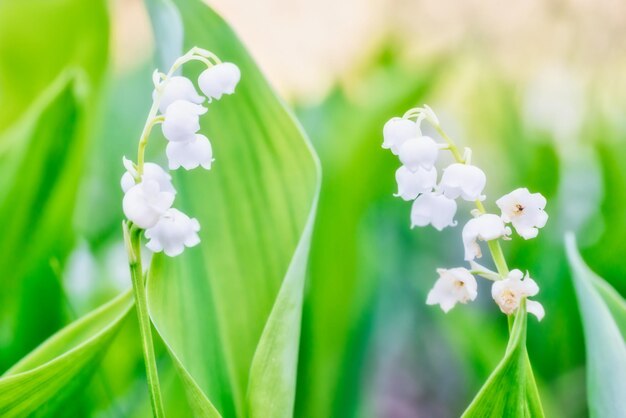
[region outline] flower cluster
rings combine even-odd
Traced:
[[[124,192],[123,209],[126,218],[139,228],[145,230],[145,235],[148,240],[146,247],[155,252],[163,251],[167,256],[176,256],[183,252],[184,248],[195,246],[200,242],[198,234],[200,226],[197,220],[172,207],[176,193],[169,174],[163,167],[151,162],[144,162],[144,152],[152,127],[161,123],[163,135],[167,140],[166,153],[170,171],[183,167],[186,171],[199,167],[210,169],[213,161],[212,147],[207,137],[198,133],[200,129],[200,116],[207,112],[207,107],[201,105],[207,96],[209,104],[213,99],[219,100],[224,94],[232,94],[240,79],[240,72],[237,66],[231,63],[223,63],[211,52],[198,48],[194,48],[177,60],[167,74],[155,71],[153,77],[154,86],[152,107],[139,142],[138,160],[136,164],[124,157],[123,162],[126,170],[120,182]],[[204,96],[198,94],[192,81],[186,77],[174,75],[178,68],[190,61],[200,61],[207,67],[198,78],[198,85]]]
[[[472,202],[477,206],[471,212],[473,216],[463,227],[462,236],[465,258],[470,264],[470,269],[462,267],[437,270],[439,277],[427,298],[427,305],[439,304],[443,311],[447,312],[457,304],[472,301],[477,297],[477,284],[474,274],[492,281],[492,297],[504,314],[512,314],[526,300],[526,309],[541,320],[545,314],[540,302],[525,299],[537,294],[539,289],[535,281],[517,269],[509,271],[501,251],[499,239],[511,239],[511,225],[518,235],[525,239],[536,238],[539,229],[546,225],[548,215],[544,210],[547,201],[540,193],[531,193],[525,188],[519,188],[501,197],[495,202],[500,210],[500,215],[487,213],[483,203],[486,197],[483,193],[486,183],[486,174],[478,167],[471,164],[471,150],[467,147],[463,155],[441,127],[437,117],[429,106],[409,110],[403,117],[394,117],[385,124],[383,131],[384,140],[382,147],[397,155],[402,165],[396,172],[398,192],[394,195],[412,203],[410,227],[431,225],[440,231],[449,226],[456,226],[457,199]],[[478,264],[473,260],[482,257],[480,241],[488,243],[498,272],[492,271]],[[457,161],[443,169],[439,182],[436,164],[440,151],[449,150]],[[421,124],[425,121],[432,125],[445,142],[438,142],[422,133]]]

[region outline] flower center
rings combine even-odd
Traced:
[[[524,208],[524,207],[522,204],[518,203],[514,205],[513,212],[514,214],[519,215],[523,212]]]

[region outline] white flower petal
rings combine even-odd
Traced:
[[[220,99],[223,94],[233,94],[237,85],[240,80],[241,74],[239,69],[235,64],[226,62],[218,64],[203,71],[199,77],[198,82],[200,89],[207,97],[211,98]]]
[[[197,245],[200,241],[198,234],[197,234],[201,227],[195,218],[191,218],[177,209],[171,208],[160,217],[158,221],[154,226],[146,230],[145,235],[150,241],[145,246],[155,252],[163,251],[167,255],[172,257],[181,254],[185,247],[191,247]]]
[[[465,268],[454,268],[452,269],[437,269],[439,277],[434,286],[428,294],[426,303],[429,305],[439,304],[442,310],[446,313],[455,306],[456,303],[465,303],[475,300],[477,293],[477,284],[475,279],[471,273]]]
[[[161,191],[176,194],[176,191],[171,181],[171,177],[162,167],[157,164],[149,162],[145,162],[143,169],[143,174],[141,177],[142,181],[151,180],[158,182]],[[125,193],[136,184],[133,176],[128,170],[122,177],[121,182],[122,189]]]
[[[546,203],[546,198],[539,193],[531,194],[527,188],[519,188],[503,196],[496,201],[497,206],[501,209],[501,217],[506,222],[511,222],[517,233],[525,239],[535,238],[538,234],[538,228],[544,227],[548,219],[548,215],[544,210]]]
[[[402,166],[397,170],[395,175],[398,187],[398,192],[394,195],[406,200],[414,200],[420,194],[430,192],[436,184],[437,176],[437,171],[434,167],[429,170],[419,168],[416,172],[412,172],[404,166]]]
[[[462,237],[465,250],[465,260],[469,261],[482,256],[478,240],[487,241],[510,235],[510,230],[504,224],[501,218],[493,214],[483,214],[468,221],[464,227],[462,233]]]
[[[203,106],[184,100],[178,100],[169,105],[165,113],[165,119],[162,125],[162,130],[165,137],[170,141],[179,141],[183,142],[195,139],[195,134],[200,128],[199,119],[199,115],[206,113],[207,109]]]
[[[483,200],[484,196],[482,195],[486,182],[486,177],[483,171],[479,168],[475,166],[465,164],[455,163],[447,167],[443,172],[442,178],[438,189],[449,198],[454,199],[461,197],[467,201]]]
[[[539,321],[541,321],[545,315],[545,311],[541,303],[534,301],[530,300],[526,300],[526,304],[527,312],[528,312],[536,316]]]
[[[425,135],[417,138],[410,138],[403,143],[399,149],[399,158],[403,165],[413,172],[417,171],[421,167],[429,171],[434,166],[439,152],[439,147],[435,141]]]
[[[205,98],[199,95],[190,79],[182,76],[173,76],[161,84],[162,91],[159,105],[159,109],[161,113],[165,114],[169,105],[178,100],[183,100],[197,104],[201,104]],[[157,99],[157,93],[156,89],[153,93],[153,100]]]
[[[166,154],[168,158],[170,169],[177,169],[182,166],[184,169],[189,170],[201,166],[209,170],[213,161],[213,154],[211,145],[207,137],[200,134],[196,134],[194,140],[183,142],[169,142],[166,148]]]
[[[146,180],[130,188],[125,194],[123,200],[123,210],[126,217],[135,224],[143,229],[149,228],[155,225],[163,213],[170,208],[174,200],[174,193],[161,191],[159,183],[153,180]]]
[[[448,226],[455,226],[454,216],[456,215],[457,206],[455,201],[434,193],[426,193],[421,195],[414,201],[411,212],[411,227],[420,226],[425,226],[431,224],[438,230],[441,230]]]
[[[407,139],[421,137],[421,132],[417,123],[411,120],[397,117],[394,117],[385,124],[383,130],[383,136],[384,140],[382,146],[383,148],[391,150],[394,155],[398,155],[400,147]]]

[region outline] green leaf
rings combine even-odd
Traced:
[[[185,50],[195,46],[211,50],[223,60],[236,63],[241,68],[242,78],[235,94],[210,104],[203,133],[212,139],[216,161],[210,172],[199,170],[177,174],[174,180],[178,190],[176,205],[200,220],[202,243],[174,259],[155,257],[148,284],[150,310],[156,327],[190,383],[191,398],[198,402],[198,387],[205,396],[204,408],[213,411],[207,400],[224,416],[289,417],[293,414],[302,304],[307,255],[319,184],[319,172],[317,160],[301,128],[268,84],[251,58],[227,24],[201,1],[176,1],[183,24]],[[194,80],[203,68],[192,64],[184,73]],[[198,416],[213,416],[208,412]]]
[[[17,363],[0,378],[0,416],[7,418],[29,416],[52,416],[55,409],[61,407],[65,401],[71,401],[74,394],[83,389],[111,342],[129,314],[133,305],[131,292],[127,291],[115,299],[62,329]]]
[[[527,314],[525,306],[521,306],[516,313],[505,355],[462,416],[466,418],[478,417],[483,418],[491,417],[496,418],[504,417],[535,418],[544,416],[536,385],[526,349],[526,338]]]
[[[585,334],[585,341],[587,361],[587,383],[589,408],[591,417],[615,418],[626,416],[626,347],[626,301],[602,279],[590,270],[578,252],[574,235],[569,233],[566,237],[566,247],[580,308]]]

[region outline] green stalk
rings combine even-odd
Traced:
[[[131,227],[130,232],[128,225],[124,223],[124,235],[127,246],[129,258],[129,263],[134,293],[135,302],[138,318],[148,385],[154,418],[165,418],[164,410],[158,375],[153,343],[152,332],[147,303],[145,284],[142,268],[140,248],[140,234],[141,230]]]

